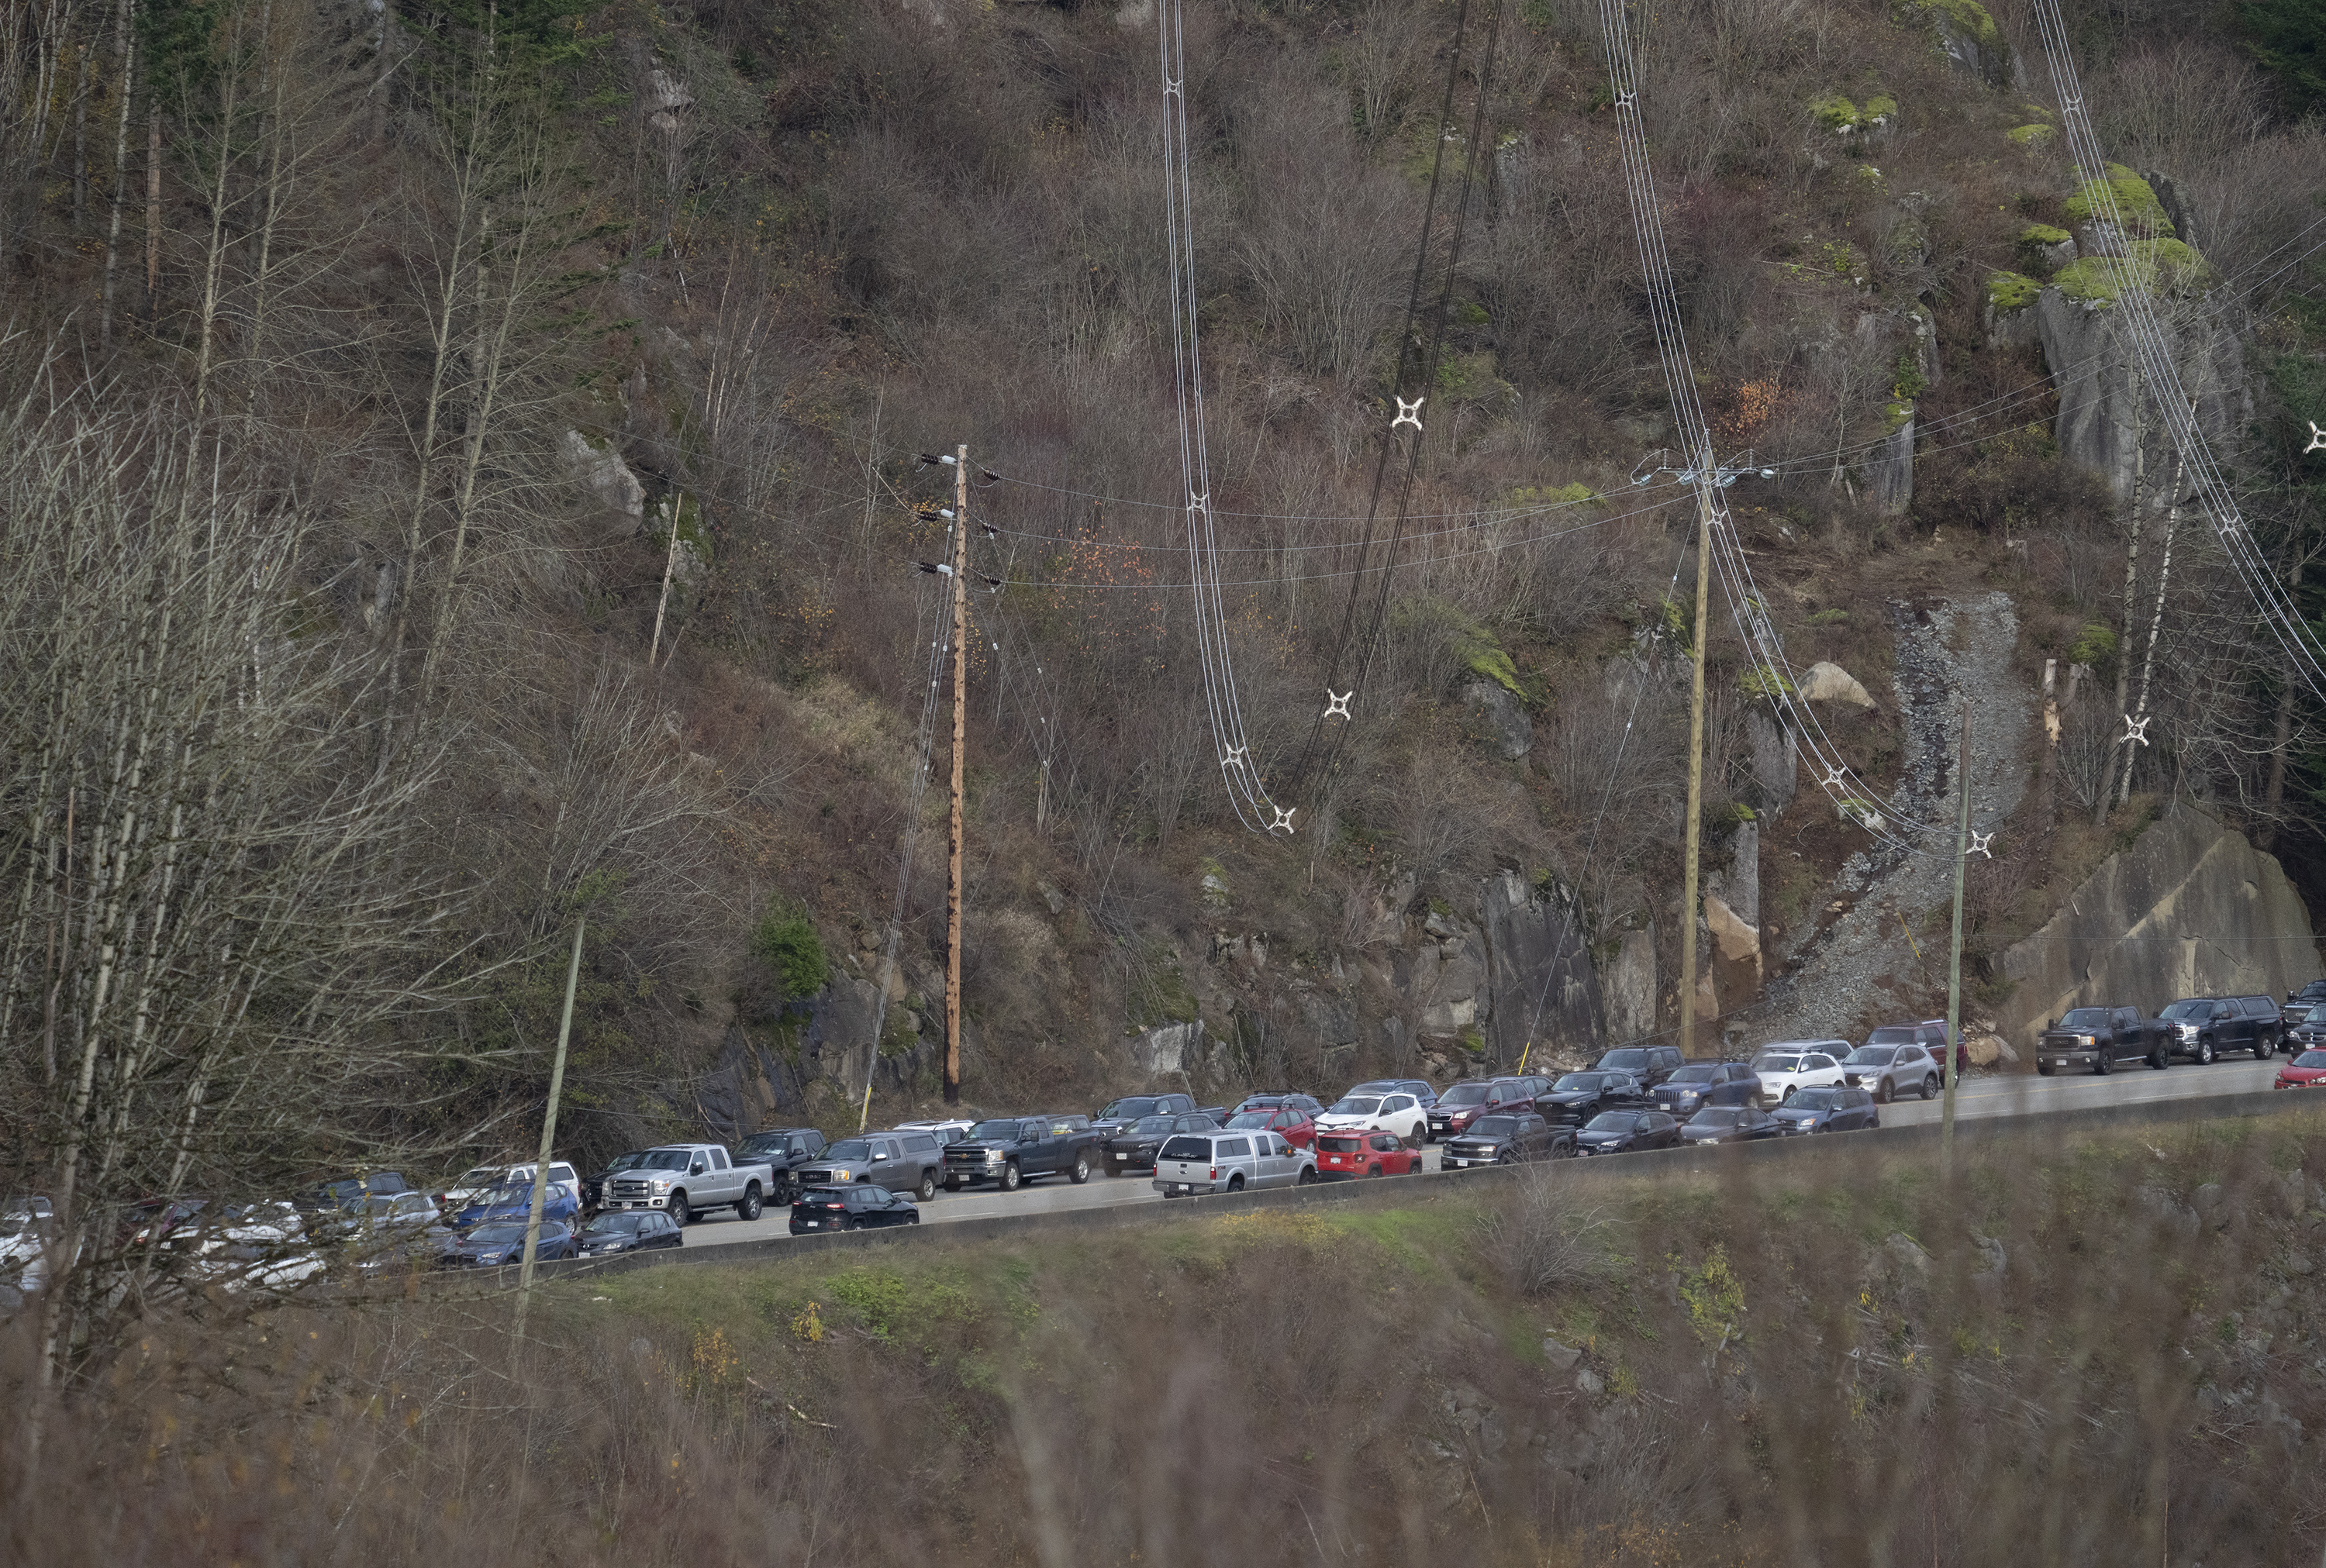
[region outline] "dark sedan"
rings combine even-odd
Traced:
[[[1772,1114],[1752,1106],[1711,1106],[1700,1110],[1679,1128],[1683,1144],[1691,1146],[1708,1144],[1739,1143],[1782,1136],[1783,1127]]]
[[[1645,1092],[1633,1075],[1625,1072],[1594,1071],[1567,1073],[1555,1081],[1549,1092],[1538,1098],[1538,1104],[1546,1118],[1578,1127],[1606,1110],[1641,1108],[1646,1101]]]
[[[524,1222],[496,1222],[478,1226],[449,1242],[439,1254],[441,1267],[488,1266],[521,1262],[527,1227]],[[573,1231],[563,1222],[544,1220],[540,1228],[535,1255],[537,1262],[575,1257],[576,1246]]]
[[[1103,1168],[1112,1174],[1120,1174],[1153,1171],[1160,1144],[1176,1133],[1209,1131],[1218,1125],[1207,1112],[1142,1117],[1103,1142],[1100,1147]]]
[[[788,1229],[793,1235],[830,1230],[845,1230],[919,1224],[918,1207],[910,1195],[864,1183],[805,1187],[792,1206]]]
[[[1588,1155],[1678,1147],[1681,1142],[1678,1122],[1669,1114],[1653,1110],[1618,1110],[1605,1112],[1596,1117],[1576,1135],[1577,1153]]]
[[[1800,1090],[1772,1115],[1786,1136],[1873,1128],[1880,1127],[1879,1113],[1870,1091],[1863,1088],[1834,1087]]]
[[[1482,1116],[1446,1146],[1441,1166],[1448,1170],[1568,1156],[1576,1152],[1573,1131],[1566,1127],[1553,1127],[1538,1115]]]
[[[684,1231],[665,1212],[654,1211],[625,1211],[595,1215],[577,1238],[579,1257],[602,1257],[634,1251],[683,1247]]]

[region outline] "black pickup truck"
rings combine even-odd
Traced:
[[[2110,1073],[2118,1062],[2143,1061],[2160,1071],[2168,1065],[2172,1038],[2170,1025],[2146,1017],[2135,1007],[2089,1007],[2071,1009],[2041,1035],[2036,1046],[2036,1067],[2042,1076],[2070,1068],[2088,1068],[2096,1074]]]
[[[769,1206],[787,1206],[796,1198],[799,1186],[795,1173],[819,1161],[826,1149],[826,1141],[820,1130],[811,1127],[777,1127],[756,1132],[730,1147],[730,1157],[739,1165],[764,1161],[770,1166],[774,1185],[768,1197]]]
[[[1101,1160],[1100,1136],[1091,1128],[1089,1118],[1079,1114],[1040,1117],[1006,1117],[979,1122],[963,1138],[947,1146],[944,1153],[944,1186],[948,1192],[957,1192],[964,1185],[991,1180],[1004,1192],[1015,1192],[1025,1181],[1063,1174],[1077,1185],[1085,1183]]]

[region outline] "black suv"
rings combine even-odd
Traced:
[[[1578,1127],[1605,1110],[1639,1108],[1648,1103],[1647,1092],[1629,1072],[1595,1071],[1567,1073],[1556,1081],[1549,1093],[1537,1098],[1547,1119]]]
[[[2281,1017],[2282,1024],[2288,1028],[2306,1016],[2312,1008],[2326,1005],[2326,979],[2318,979],[2308,983],[2296,992],[2289,992]]]
[[[871,1184],[854,1183],[844,1185],[813,1185],[803,1188],[792,1205],[788,1226],[791,1235],[826,1230],[845,1230],[919,1224],[919,1211],[912,1196]]]
[[[1699,1109],[1709,1105],[1757,1106],[1764,1098],[1762,1083],[1755,1071],[1746,1063],[1725,1062],[1692,1062],[1685,1063],[1651,1091],[1653,1105],[1684,1121]]]
[[[2200,997],[2178,999],[2161,1011],[2157,1020],[2163,1034],[2168,1053],[2209,1064],[2221,1053],[2249,1051],[2256,1061],[2269,1057],[2290,1026],[2277,1005],[2264,996],[2242,997]]]
[[[765,1162],[771,1167],[772,1183],[768,1201],[777,1206],[791,1202],[798,1186],[795,1173],[822,1157],[827,1144],[820,1131],[812,1127],[769,1128],[752,1134],[730,1149],[731,1161],[738,1165]]]
[[[1684,1064],[1683,1055],[1678,1046],[1654,1045],[1620,1047],[1606,1052],[1595,1065],[1595,1070],[1626,1072],[1634,1077],[1645,1090],[1651,1090]]]

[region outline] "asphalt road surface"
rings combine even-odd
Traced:
[[[2053,1111],[2198,1096],[2234,1094],[2267,1089],[2280,1063],[2240,1059],[2203,1067],[2178,1062],[2161,1073],[2143,1064],[2118,1066],[2111,1075],[1969,1077],[1958,1087],[1958,1118],[2027,1116]],[[1097,1174],[1079,1188],[1062,1176],[1039,1179],[1008,1195],[986,1186],[945,1193],[922,1207],[923,1224],[1127,1203],[1164,1203],[1148,1176],[1112,1177]],[[788,1211],[770,1208],[758,1221],[745,1223],[730,1212],[703,1218],[689,1228],[685,1245],[691,1248],[788,1237]],[[1908,1099],[1881,1108],[1884,1126],[1906,1126],[1940,1119],[1943,1100],[1922,1102]],[[1439,1149],[1426,1150],[1428,1171],[1438,1170]]]

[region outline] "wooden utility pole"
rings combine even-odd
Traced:
[[[1942,1180],[1951,1182],[1951,1155],[1956,1111],[1957,1046],[1960,1025],[1960,978],[1971,785],[1969,767],[1970,703],[1965,700],[1957,774],[1958,799],[1958,835],[1955,847],[1954,895],[1945,1038],[1942,1042],[1945,1088],[1942,1117],[1941,1157]]]
[[[522,1253],[518,1298],[516,1310],[515,1338],[522,1342],[535,1266],[538,1240],[576,993],[586,922],[585,916],[577,919],[546,1109],[530,1200],[526,1230]]]
[[[956,469],[954,554],[951,568],[954,583],[954,691],[948,895],[947,899],[947,978],[945,1008],[945,1051],[943,1086],[945,1104],[960,1103],[961,1058],[961,942],[963,889],[964,766],[966,697],[966,559],[968,531],[967,446],[958,445],[953,464]]]
[[[680,492],[674,499],[671,518],[671,536],[666,552],[665,570],[663,579],[650,646],[648,664],[652,671],[658,653],[660,636],[664,626],[669,592],[674,575],[675,555],[679,545],[684,507],[684,493]]]
[[[1698,899],[1706,681],[1705,672],[1708,626],[1709,553],[1711,546],[1711,511],[1709,480],[1698,480],[1699,524],[1698,555],[1692,642],[1692,671],[1687,803],[1684,833],[1683,898],[1680,922],[1681,963],[1679,1041],[1683,1058],[1693,1058],[1698,976],[1697,909]]]

